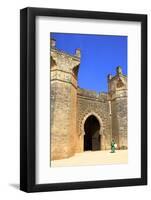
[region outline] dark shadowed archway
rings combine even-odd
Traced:
[[[84,126],[85,135],[84,136],[84,151],[92,150],[93,151],[100,150],[100,133],[99,135],[100,131],[100,124],[98,120],[94,115],[90,115],[86,120]]]

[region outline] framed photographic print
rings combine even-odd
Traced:
[[[21,10],[20,15],[20,134],[20,189],[27,192],[98,188],[143,185],[147,185],[147,16],[142,14],[133,14],[70,10],[39,8],[26,8]]]

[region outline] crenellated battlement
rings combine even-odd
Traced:
[[[80,97],[87,98],[89,98],[100,101],[107,101],[108,94],[104,92],[97,93],[96,91],[83,89],[78,87],[77,91],[77,95]]]
[[[67,64],[71,66],[75,65],[79,65],[80,63],[81,54],[81,50],[79,48],[75,49],[75,54],[73,55],[63,51],[64,50],[61,50],[57,48],[56,47],[56,41],[55,39],[51,39],[50,42],[51,49],[50,54],[51,52],[51,57],[52,59],[60,61],[59,63],[59,65],[61,61],[64,65],[65,62],[67,62]]]
[[[69,59],[72,59],[80,62],[80,56],[75,55],[77,54],[74,55],[67,53],[62,50],[57,49],[55,48],[51,48],[51,52],[52,56],[54,53],[58,55],[59,56],[63,56]]]

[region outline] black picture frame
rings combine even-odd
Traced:
[[[88,11],[76,10],[53,9],[43,8],[35,8],[29,7],[21,10],[20,13],[20,190],[27,192],[41,192],[48,191],[67,190],[84,189],[95,188],[118,187],[124,186],[143,185],[147,185],[147,15],[139,14],[129,14],[121,13],[101,12]],[[35,103],[36,102],[35,87],[36,87],[35,82],[36,77],[35,73],[36,69],[35,60],[35,20],[37,16],[51,16],[58,17],[77,18],[92,19],[115,20],[135,22],[141,22],[141,90],[141,157],[141,178],[134,178],[128,179],[89,181],[80,182],[60,183],[40,184],[36,184],[35,179],[36,165],[35,160],[35,156],[36,152],[35,147],[36,143],[35,142],[36,133],[35,124],[35,110],[36,112]]]

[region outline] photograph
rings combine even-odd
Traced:
[[[147,185],[147,15],[143,14],[108,12],[102,12],[83,10],[76,10],[28,7],[21,10],[20,17],[21,21],[20,34],[20,125],[20,190],[27,192],[37,192],[100,188],[119,187],[143,185]]]
[[[104,35],[69,33],[63,33],[51,32],[50,35],[50,167],[64,167],[81,166],[125,164],[128,163],[128,107],[128,75],[127,71],[128,65],[127,50],[128,36],[112,35]]]

